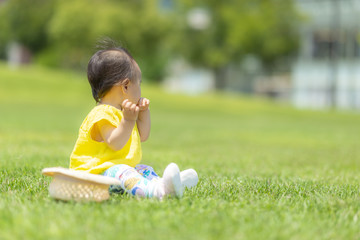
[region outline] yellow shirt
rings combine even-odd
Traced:
[[[136,123],[128,141],[124,147],[118,151],[111,150],[105,142],[99,142],[92,139],[91,134],[92,127],[98,122],[105,119],[115,127],[118,127],[123,116],[122,111],[110,105],[98,105],[87,115],[80,128],[78,138],[70,158],[70,168],[76,170],[80,170],[95,174],[100,174],[112,166],[119,164],[125,164],[134,167],[141,161],[142,154],[141,147],[141,143],[138,129]]]

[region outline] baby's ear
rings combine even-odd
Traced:
[[[128,78],[124,80],[123,79],[122,84],[123,87],[126,91],[128,88],[129,83],[130,85],[130,80]]]

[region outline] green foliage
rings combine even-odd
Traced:
[[[172,26],[172,19],[168,13],[160,13],[157,0],[142,1],[84,0],[9,0],[0,6],[0,18],[5,20],[0,23],[1,30],[0,41],[0,55],[4,55],[6,45],[12,41],[16,41],[26,46],[35,53],[38,62],[50,66],[77,68],[83,69],[96,49],[95,45],[98,40],[106,36],[118,41],[130,51],[138,61],[144,75],[149,79],[159,81],[163,76],[165,64],[171,53],[167,36],[171,36]]]
[[[6,47],[8,40],[8,31],[9,33],[8,24],[7,25],[6,21],[0,21],[0,55],[0,59],[5,59],[6,57]],[[1,8],[1,3],[0,6],[0,19],[3,15],[4,17],[4,8]]]
[[[21,43],[34,52],[41,50],[48,44],[47,40],[48,40],[46,32],[47,24],[52,15],[54,8],[54,0],[10,0],[0,5],[0,17],[2,21],[0,28],[5,31],[1,33],[0,41],[3,43],[2,48],[3,49],[6,42],[15,41]]]
[[[183,25],[183,32],[179,46],[188,59],[196,64],[209,67],[214,69],[225,66],[232,62],[241,60],[244,55],[249,54],[253,54],[257,56],[267,65],[278,59],[288,55],[296,51],[298,44],[298,26],[300,22],[300,16],[296,9],[292,0],[285,0],[281,1],[275,0],[243,0],[239,1],[227,0],[223,1],[205,0],[192,1],[186,0],[182,0],[180,6],[184,19],[189,10],[200,7],[204,9],[208,12],[211,23],[207,28],[200,30],[194,29],[188,25]],[[182,44],[186,42],[191,44]]]
[[[48,197],[49,178],[41,175],[41,168],[56,166],[68,167],[70,153],[74,145],[81,122],[94,104],[88,84],[84,81],[86,74],[79,75],[72,72],[54,71],[37,67],[22,68],[18,71],[12,71],[0,64],[0,113],[0,239],[172,239],[176,240],[195,239],[359,239],[360,198],[359,177],[360,150],[359,146],[360,116],[354,113],[299,111],[292,108],[258,100],[224,95],[209,95],[194,97],[167,94],[157,87],[143,85],[143,94],[151,100],[152,122],[151,138],[143,144],[143,163],[152,165],[160,174],[169,162],[176,162],[182,169],[193,167],[198,171],[200,179],[198,187],[186,192],[182,199],[168,199],[162,202],[149,199],[138,200],[125,195],[112,195],[108,202],[84,204],[56,201]]]
[[[76,66],[80,63],[86,63],[95,50],[95,43],[102,37],[106,36],[117,40],[130,51],[139,62],[144,74],[147,78],[160,80],[162,76],[164,66],[163,64],[167,57],[167,35],[172,23],[165,15],[158,14],[157,1],[153,0],[149,1],[118,1],[76,0],[74,1],[59,1],[54,14],[49,24],[49,35],[53,42],[55,48],[60,49],[64,55],[62,65]]]
[[[162,80],[167,61],[175,56],[182,56],[195,64],[218,70],[233,62],[240,61],[245,54],[253,54],[259,57],[266,65],[270,65],[277,60],[294,52],[298,48],[297,28],[300,19],[292,0],[243,0],[239,1],[227,0],[223,1],[205,0],[192,1],[186,0],[176,1],[173,9],[162,10],[160,0],[135,1],[127,0],[120,1],[106,0],[10,0],[0,5],[0,18],[5,20],[0,23],[0,57],[4,55],[6,45],[11,41],[18,41],[26,46],[35,53],[37,61],[48,66],[57,66],[84,69],[90,56],[94,53],[96,41],[106,36],[116,40],[129,49],[139,63],[145,77],[151,80]],[[210,18],[210,24],[208,28],[201,30],[192,29],[187,23],[186,17],[189,11],[198,7],[208,10]]]

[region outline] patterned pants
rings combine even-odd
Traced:
[[[121,180],[121,185],[114,185],[110,186],[109,191],[112,193],[123,193],[125,192],[135,196],[142,197],[153,197],[153,191],[155,185],[153,179],[158,179],[159,177],[155,172],[153,168],[149,166],[140,164],[133,168],[127,165],[123,164],[119,164],[112,167],[106,170],[102,175],[115,178]]]

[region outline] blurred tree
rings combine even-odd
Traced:
[[[33,52],[39,51],[47,46],[48,40],[46,32],[47,24],[53,13],[54,0],[7,0],[9,1],[2,2],[0,8],[0,19],[2,19],[0,25],[1,29],[0,40],[1,47],[3,52],[8,43],[14,41],[26,47]]]
[[[224,73],[227,66],[232,62],[239,61],[247,54],[253,54],[260,58],[265,66],[270,66],[278,59],[293,53],[298,48],[298,25],[300,21],[300,15],[296,10],[292,0],[225,0],[221,1],[215,0],[180,0],[178,8],[182,18],[178,24],[181,28],[181,32],[177,46],[179,50],[191,63],[210,68],[214,70],[216,78],[216,87],[220,89],[225,87],[224,77]]]
[[[8,0],[0,4],[0,56],[4,54],[4,46],[12,41],[16,41],[24,45],[37,54],[37,60],[48,65],[58,66],[79,67],[84,68],[88,60],[95,50],[95,42],[104,35],[116,40],[120,40],[122,45],[128,48],[139,63],[145,77],[154,80],[161,80],[167,62],[174,52],[186,58],[192,63],[213,69],[217,77],[217,87],[221,89],[224,85],[223,76],[224,70],[232,62],[241,60],[246,54],[253,54],[259,57],[267,67],[273,64],[276,60],[293,52],[297,47],[297,25],[299,21],[299,16],[291,0],[189,0],[167,1],[168,9],[161,9],[162,0]]]
[[[159,14],[158,4],[156,0],[121,1],[109,0],[63,0],[58,2],[55,13],[52,18],[49,24],[48,34],[53,43],[53,47],[48,50],[41,59],[45,59],[50,53],[56,57],[49,57],[48,60],[55,59],[61,59],[62,65],[67,65],[72,67],[78,66],[81,61],[84,66],[95,49],[95,43],[102,37],[106,36],[120,41],[123,46],[129,49],[132,54],[139,63],[145,77],[155,80],[160,80],[164,72],[164,66],[169,54],[170,48],[168,45],[167,37],[172,28],[171,19],[165,14]]]
[[[6,46],[8,41],[9,33],[7,21],[0,21],[0,59],[5,59],[6,57]],[[0,19],[4,19],[5,15],[4,10],[5,12],[4,3],[0,3]]]

